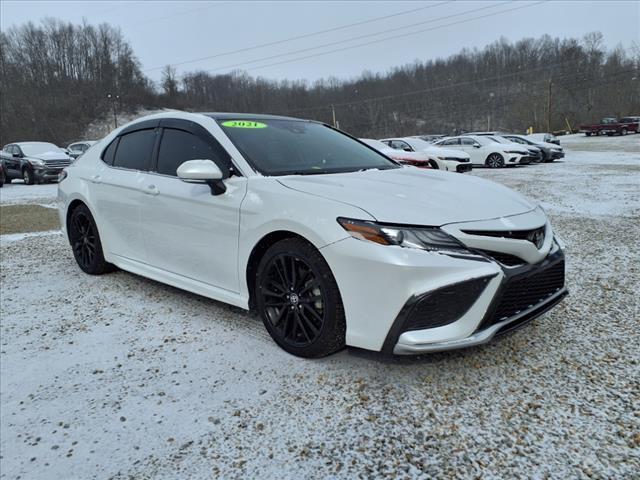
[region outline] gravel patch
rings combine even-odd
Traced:
[[[60,222],[57,210],[52,208],[39,205],[27,204],[21,205],[4,205],[0,206],[0,235],[30,232],[46,231],[55,230],[60,228]]]
[[[479,348],[414,357],[390,357],[351,348],[321,360],[304,360],[287,355],[272,342],[256,315],[124,272],[95,277],[83,274],[75,265],[68,245],[62,235],[34,236],[0,244],[0,402],[0,478],[66,478],[458,478],[636,478],[640,468],[640,341],[638,288],[640,284],[640,217],[613,202],[602,213],[588,214],[588,206],[576,204],[573,212],[566,207],[588,195],[587,184],[575,180],[585,169],[572,164],[587,154],[576,154],[563,163],[500,171],[478,170],[479,175],[493,177],[549,204],[547,210],[567,245],[569,297],[556,308],[520,330]],[[596,166],[586,175],[597,185],[605,180]],[[631,174],[611,171],[617,185]],[[576,198],[566,201],[563,192]]]

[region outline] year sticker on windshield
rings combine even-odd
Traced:
[[[255,129],[266,128],[267,126],[266,124],[259,122],[249,121],[233,120],[222,122],[222,126],[232,128],[242,128]]]

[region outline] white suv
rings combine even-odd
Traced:
[[[404,167],[346,134],[318,122],[266,115],[167,112],[139,119],[110,133],[64,171],[58,190],[60,220],[80,269],[89,274],[102,274],[116,267],[204,296],[259,312],[271,337],[289,353],[307,357],[325,356],[347,345],[399,354],[427,352],[480,344],[545,312],[565,295],[563,251],[542,208],[508,188],[479,178]]]

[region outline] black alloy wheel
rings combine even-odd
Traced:
[[[490,168],[499,168],[504,166],[504,160],[502,156],[497,153],[493,153],[488,156],[488,157],[486,161],[486,166]]]
[[[328,266],[319,252],[307,242],[301,239],[295,238],[283,240],[274,245],[266,252],[259,265],[256,280],[256,303],[266,328],[274,340],[287,352],[304,357],[321,357],[334,352],[344,346],[345,322],[341,298],[334,278]]]
[[[98,275],[113,270],[113,266],[105,261],[103,254],[102,246],[97,227],[93,218],[88,208],[84,205],[80,205],[73,210],[69,219],[68,226],[68,235],[75,259],[79,266],[85,273]]]

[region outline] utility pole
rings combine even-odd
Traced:
[[[547,132],[551,133],[551,109],[552,87],[552,82],[551,78],[548,79],[547,100]]]
[[[119,95],[116,95],[108,94],[107,97],[110,101],[111,99],[113,113],[114,121],[115,128],[118,128],[117,117],[117,107],[116,103],[119,99]]]
[[[334,105],[331,105],[332,113],[333,124],[334,128],[337,128],[336,115]]]

